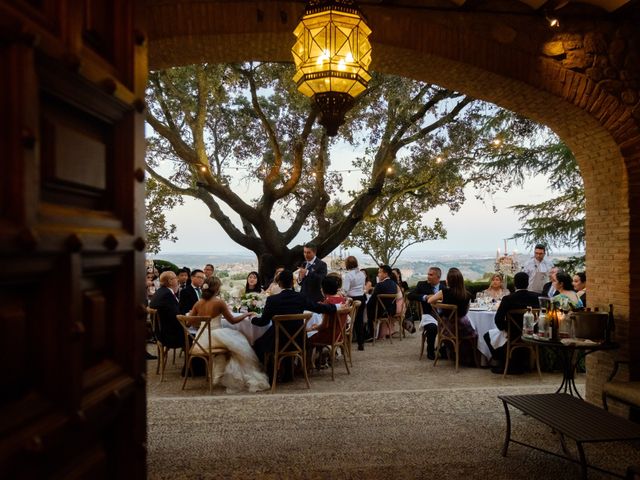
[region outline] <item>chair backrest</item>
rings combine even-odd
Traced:
[[[351,333],[353,330],[358,309],[359,309],[362,303],[360,300],[357,300],[352,303],[347,324],[345,327],[345,333]]]
[[[525,309],[512,309],[506,312],[506,317],[508,326],[507,329],[508,338],[512,341],[516,341],[520,338],[522,334],[523,322],[523,316],[527,311],[526,307]],[[540,309],[536,308],[532,308],[532,312],[537,319]]]
[[[571,312],[574,336],[578,338],[588,339],[596,341],[603,341],[609,338],[607,330],[609,327],[609,313],[605,312],[597,312],[576,311]]]
[[[393,316],[396,314],[395,310],[395,306],[396,294],[380,294],[376,296],[377,303],[376,301],[375,317],[377,318],[380,316]],[[393,308],[390,308],[389,305],[393,305]],[[383,312],[385,313],[378,313]]]
[[[152,307],[147,307],[147,311],[149,320],[151,323],[151,327],[154,335],[158,338],[160,331],[160,324],[157,309],[151,308]]]
[[[304,334],[307,322],[311,317],[312,313],[303,313],[299,314],[273,315],[272,320],[275,330],[275,353],[292,352],[301,352],[305,351],[305,341],[306,335]],[[300,322],[300,325],[291,329],[284,328],[286,324],[290,324],[296,322]]]
[[[217,328],[221,328],[220,317],[214,317],[218,320],[217,327],[212,323],[212,317],[204,316],[193,316],[177,315],[177,318],[182,326],[185,334],[185,351],[187,351],[192,355],[208,355],[213,347],[213,343],[211,337],[211,331]],[[193,336],[189,330],[189,324],[194,324],[199,325],[198,331]]]
[[[458,310],[456,305],[440,303],[440,304],[433,305],[433,314],[438,323],[438,333],[439,337],[456,339],[458,336]]]

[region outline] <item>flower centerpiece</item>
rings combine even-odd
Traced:
[[[242,295],[240,302],[240,309],[246,308],[247,312],[252,312],[261,313],[263,308],[265,304],[266,296],[265,294],[252,292]],[[234,307],[234,311],[236,310]]]

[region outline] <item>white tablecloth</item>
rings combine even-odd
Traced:
[[[494,320],[496,311],[484,310],[479,311],[477,310],[469,310],[467,316],[471,324],[475,329],[478,335],[477,348],[487,359],[491,359],[491,353],[488,346],[483,338],[484,334],[491,329],[496,328]]]
[[[235,324],[229,323],[223,316],[222,323],[223,328],[230,328],[239,331],[245,335],[252,346],[256,340],[266,333],[266,332],[271,326],[273,322],[269,322],[266,326],[257,326],[252,324],[250,318],[246,318]],[[322,314],[316,313],[312,313],[312,316],[307,323],[307,329],[314,325],[322,322]],[[308,332],[307,335],[310,336],[318,332],[315,329],[314,331]],[[304,312],[308,314],[312,312]]]

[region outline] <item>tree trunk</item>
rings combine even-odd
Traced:
[[[293,272],[297,269],[304,260],[303,251],[303,246],[297,246],[291,249],[285,249],[282,255],[277,255],[267,252],[255,252],[258,260],[259,283],[266,288],[273,280],[275,272],[278,267],[282,267]]]

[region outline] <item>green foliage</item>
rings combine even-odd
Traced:
[[[146,252],[156,254],[160,252],[160,242],[164,240],[175,242],[178,238],[174,235],[177,227],[173,224],[167,225],[165,212],[178,205],[182,205],[183,201],[182,197],[174,193],[171,189],[152,178],[146,179],[146,188],[145,209],[146,213],[145,222],[145,228],[147,239]]]
[[[160,273],[167,270],[170,270],[177,274],[179,270],[179,267],[173,263],[165,260],[153,259],[154,264],[154,268],[156,268]]]
[[[235,273],[230,275],[230,279],[233,280],[246,280],[248,273]]]
[[[394,266],[400,255],[405,249],[414,244],[446,237],[446,232],[441,221],[437,218],[432,227],[423,224],[416,212],[410,204],[397,202],[388,206],[388,208],[377,215],[360,223],[355,227],[350,236],[343,244],[346,248],[357,247],[371,257],[376,264],[385,264]],[[432,202],[434,206],[443,202],[436,200]],[[433,196],[436,196],[437,189]]]
[[[515,126],[508,137],[502,138],[500,146],[496,147],[500,154],[480,162],[474,176],[474,181],[485,186],[489,190],[503,189],[507,190],[513,186],[521,186],[527,177],[542,175],[549,177],[549,188],[558,194],[552,199],[535,204],[519,204],[512,207],[519,214],[519,219],[523,222],[521,231],[515,234],[514,238],[521,239],[530,246],[540,243],[553,247],[584,248],[585,244],[584,223],[584,189],[581,176],[575,158],[569,148],[547,129],[533,126],[533,122],[516,117],[517,123],[529,137],[526,150],[531,153],[524,156],[522,148],[515,148],[512,143],[514,139],[520,144],[525,138],[518,138],[520,129]]]
[[[555,261],[555,266],[566,272],[570,274],[574,274],[581,271],[585,271],[585,255],[581,256],[572,256],[564,260],[559,260]]]
[[[229,272],[225,270],[216,270],[216,276],[221,279],[225,278],[229,278]]]

